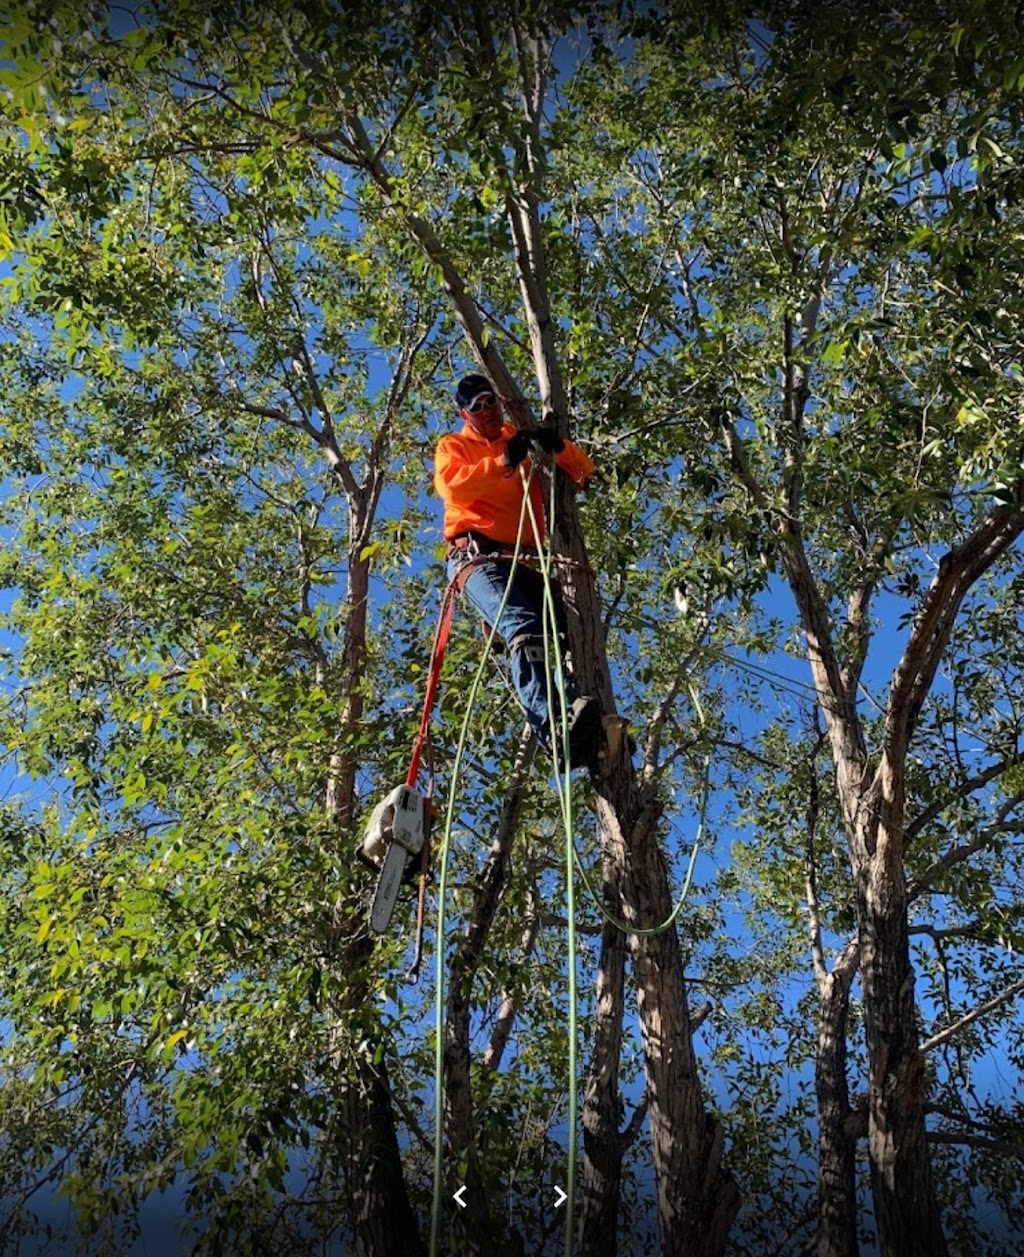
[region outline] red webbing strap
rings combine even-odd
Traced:
[[[428,732],[430,719],[450,632],[456,596],[461,590],[474,567],[495,556],[489,555],[478,555],[466,561],[449,583],[443,599],[432,647],[427,686],[419,729],[414,742],[411,760],[405,783],[410,788],[414,789],[420,772],[422,752]],[[431,773],[431,786],[434,777]]]
[[[449,639],[456,591],[462,582],[460,572],[449,584],[444,595],[432,648],[427,685],[419,729],[414,742],[411,760],[405,783],[410,788],[415,788],[420,770],[421,759],[445,653]]]

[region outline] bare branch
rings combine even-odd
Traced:
[[[986,1151],[1001,1156],[1020,1160],[1024,1160],[1024,1142],[1010,1142],[963,1131],[937,1131],[927,1130],[925,1134],[926,1140],[931,1143],[967,1146],[980,1151]]]
[[[483,1060],[484,1067],[494,1071],[498,1070],[513,1027],[518,1009],[518,1003],[515,990],[506,989],[503,993],[502,1001]],[[525,925],[520,941],[520,965],[526,965],[532,955],[541,925],[542,916],[540,911],[538,898],[531,892],[529,896]]]
[[[731,468],[743,487],[747,489],[755,505],[764,512],[770,513],[771,507],[766,495],[752,472],[744,443],[733,424],[730,420],[725,426],[724,430]]]
[[[698,642],[679,663],[667,690],[646,727],[647,737],[643,753],[643,775],[646,780],[652,780],[659,771],[659,756],[661,748],[662,737],[668,718],[701,650],[701,646]]]
[[[523,731],[516,759],[489,854],[476,883],[467,931],[450,964],[446,1016],[446,1090],[450,1097],[449,1109],[450,1137],[455,1147],[467,1148],[472,1137],[469,1037],[472,987],[497,910],[505,880],[509,857],[517,835],[528,775],[536,750],[537,740],[527,725]]]
[[[815,723],[818,734],[814,748],[809,757],[810,785],[806,816],[805,877],[805,890],[808,913],[808,922],[813,968],[820,989],[828,977],[823,947],[817,877],[816,837],[820,810],[820,801],[816,767],[816,760],[824,739],[824,734],[818,725],[818,714],[815,708]]]
[[[568,925],[568,919],[564,914],[550,913],[544,913],[542,917],[542,924],[546,928],[564,931]],[[589,937],[596,937],[602,934],[602,926],[596,923],[588,923],[577,920],[575,926],[577,934]],[[560,868],[564,866],[560,864],[552,866]]]
[[[1019,493],[1016,507],[1000,506],[962,543],[945,554],[940,561],[937,573],[924,599],[922,611],[894,675],[887,716],[886,742],[889,756],[896,755],[915,727],[922,706],[930,690],[937,669],[945,650],[963,599],[974,583],[987,571],[1024,531],[1024,518]]]
[[[930,890],[939,876],[963,863],[977,853],[986,849],[994,836],[999,833],[1024,833],[1024,822],[1011,822],[1006,819],[1012,809],[1024,801],[1024,791],[1004,801],[995,820],[981,830],[975,839],[952,847],[918,877],[910,879],[907,884],[908,903]]]
[[[699,418],[687,411],[673,411],[667,415],[616,435],[610,438],[613,444],[620,444],[637,436],[663,428],[679,426],[691,426],[700,422]],[[685,397],[694,391],[698,385],[697,381],[677,391],[677,397]]]
[[[317,429],[304,419],[296,420],[279,408],[264,406],[240,400],[239,404],[245,412],[259,417],[268,418],[305,432],[315,438],[318,434]]]
[[[649,1103],[648,1096],[646,1092],[635,1106],[627,1124],[619,1136],[620,1155],[624,1156],[635,1141],[640,1132],[644,1120],[647,1114]]]
[[[709,1002],[704,1002],[690,1013],[690,1026],[692,1031],[696,1031],[707,1019],[713,1010],[713,1005]]]
[[[937,945],[949,940],[966,939],[993,945],[999,945],[999,938],[989,930],[982,929],[978,924],[955,927],[938,928],[924,923],[909,927],[908,932],[909,936],[923,936],[931,938]]]

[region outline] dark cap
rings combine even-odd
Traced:
[[[473,374],[462,379],[459,383],[456,390],[456,404],[459,409],[465,408],[478,395],[485,392],[494,392],[493,386],[487,378],[479,374]]]

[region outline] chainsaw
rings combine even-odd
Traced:
[[[402,884],[411,880],[416,857],[422,854],[427,835],[429,810],[428,801],[416,790],[403,783],[396,787],[375,807],[364,832],[361,850],[364,860],[380,870],[370,912],[370,925],[375,933],[384,933],[388,929]]]

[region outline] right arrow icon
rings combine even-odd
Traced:
[[[564,1203],[567,1198],[567,1193],[556,1184],[554,1189],[556,1194],[555,1207],[557,1209]]]

